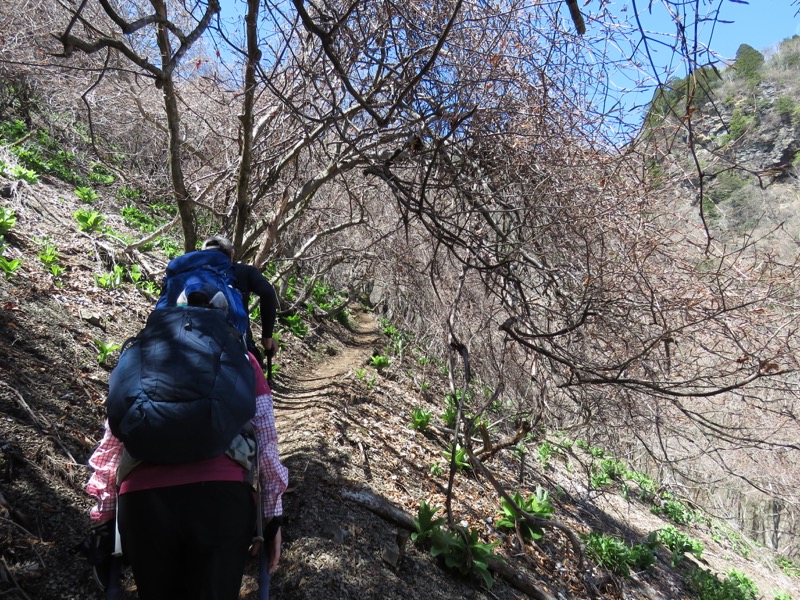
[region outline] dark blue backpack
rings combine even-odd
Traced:
[[[173,464],[201,460],[221,455],[255,414],[255,375],[238,332],[228,323],[224,310],[191,306],[175,306],[153,310],[139,335],[128,341],[110,378],[106,407],[110,429],[134,458],[154,463]]]
[[[171,260],[167,267],[160,297],[156,304],[156,310],[176,305],[182,294],[188,294],[211,288],[217,289],[225,296],[228,306],[228,320],[243,336],[248,328],[248,314],[240,293],[235,286],[235,277],[231,260],[226,254],[217,250],[206,250],[187,253]]]

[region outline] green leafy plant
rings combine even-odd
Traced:
[[[99,195],[92,188],[85,186],[80,186],[73,190],[75,194],[83,203],[91,203],[98,199]]]
[[[137,283],[136,287],[147,296],[154,297],[159,296],[159,290],[157,285],[154,281],[145,280]]]
[[[0,235],[4,235],[10,231],[16,224],[16,217],[15,212],[11,209],[0,207]]]
[[[616,574],[626,577],[630,575],[630,569],[643,570],[648,568],[656,561],[653,549],[647,545],[630,546],[621,540],[609,535],[593,532],[588,535],[582,535],[586,545],[587,554],[594,559],[597,564]]]
[[[790,576],[796,577],[800,577],[800,565],[799,565],[790,559],[782,556],[779,556],[776,560],[776,562],[781,571]]]
[[[456,390],[455,394],[449,393],[445,395],[445,411],[442,415],[442,418],[446,426],[452,429],[455,425],[458,413],[458,406],[464,396],[461,390]],[[469,413],[464,413],[465,418],[469,418]],[[472,396],[468,394],[467,399],[469,400]]]
[[[752,550],[752,544],[747,541],[740,533],[734,530],[729,525],[716,522],[711,523],[711,531],[712,539],[718,543],[725,541],[729,544],[735,552],[745,558],[748,558]],[[800,568],[798,568],[797,575],[800,576]]]
[[[128,267],[127,275],[130,281],[135,284],[138,285],[141,280],[142,276],[141,267],[135,264]]]
[[[85,209],[79,209],[73,214],[78,223],[79,230],[86,232],[96,232],[102,230],[105,222],[105,217],[97,211],[92,211]]]
[[[687,524],[693,521],[696,517],[695,512],[679,501],[671,498],[666,500],[659,506],[655,506],[650,509],[655,514],[662,515],[674,522],[678,524]]]
[[[48,266],[48,271],[50,272],[54,279],[59,279],[62,274],[66,271],[66,268],[61,265],[57,264],[52,264]],[[59,285],[58,287],[60,287],[60,283]]]
[[[261,313],[260,309],[260,305],[256,305],[249,313],[249,317],[251,321],[256,322],[260,322]]]
[[[58,279],[66,269],[61,265],[59,264],[60,256],[55,246],[49,238],[44,238],[41,242],[41,248],[37,255],[38,257],[52,275],[54,279]]]
[[[773,595],[774,600],[793,600],[791,595],[787,592],[783,591],[775,591],[773,592],[774,596]]]
[[[24,181],[29,184],[33,185],[39,182],[39,177],[37,173],[32,170],[19,165],[8,168],[8,173],[11,178]]]
[[[141,190],[135,188],[131,188],[126,186],[122,186],[117,190],[116,195],[117,199],[122,200],[136,200],[141,198],[142,194]]]
[[[136,206],[129,203],[121,209],[121,214],[125,223],[129,226],[145,233],[149,233],[155,231],[161,223],[161,220],[154,216],[146,213]]]
[[[633,471],[628,474],[629,478],[637,484],[640,490],[638,495],[639,499],[645,502],[649,502],[656,498],[657,486],[655,481],[645,474],[637,471]]]
[[[432,416],[431,412],[420,407],[415,407],[411,416],[412,420],[411,427],[416,430],[422,432],[426,430],[430,423]]]
[[[456,570],[463,575],[479,577],[490,590],[494,582],[488,568],[490,561],[501,559],[494,551],[499,542],[487,543],[481,541],[478,530],[460,527],[452,529],[446,527],[444,518],[434,518],[440,507],[433,508],[423,501],[414,522],[415,531],[411,535],[412,541],[430,549],[431,555],[441,560],[447,568]]]
[[[590,478],[591,484],[593,489],[599,489],[606,485],[608,485],[614,481],[620,481],[625,478],[628,472],[625,464],[621,461],[611,458],[603,458],[599,463],[593,464]]]
[[[516,444],[514,448],[513,453],[517,458],[522,459],[528,454],[528,449],[523,439]]]
[[[550,459],[555,451],[555,448],[552,443],[546,440],[538,446],[536,452],[538,461],[544,470],[549,466]]]
[[[293,275],[287,279],[285,290],[284,288],[283,293],[284,296],[288,302],[294,302],[297,298],[297,277]]]
[[[444,518],[434,518],[436,514],[442,508],[429,505],[424,501],[422,501],[418,510],[417,516],[413,518],[413,522],[415,530],[410,536],[412,541],[421,543],[429,541],[432,537],[434,530],[441,527],[445,522]]]
[[[20,119],[11,119],[11,120],[0,122],[0,139],[6,142],[15,142],[19,140],[28,133],[27,127],[24,121]]]
[[[685,552],[689,552],[699,559],[704,549],[702,543],[677,530],[674,526],[670,525],[651,533],[647,540],[652,544],[661,544],[671,552],[671,565],[673,568],[679,565],[683,561]]]
[[[311,292],[311,303],[308,308],[312,314],[315,307],[321,311],[327,313],[331,313],[329,317],[343,324],[347,324],[349,320],[349,311],[344,306],[347,301],[347,295],[336,291],[330,285],[323,281],[317,280],[312,287]]]
[[[451,451],[445,451],[441,454],[446,458],[449,463],[454,464],[457,471],[466,470],[471,470],[472,466],[469,461],[466,449],[461,447],[460,445],[456,445],[455,452]]]
[[[565,438],[561,438],[558,442],[558,446],[565,451],[570,452],[574,444],[574,442],[568,438],[564,437]]]
[[[58,263],[60,258],[59,254],[54,244],[49,240],[43,240],[42,247],[37,256],[46,266]]]
[[[115,177],[112,171],[102,164],[95,163],[93,164],[88,176],[89,180],[95,183],[106,185],[110,185],[115,181]]]
[[[380,373],[389,366],[390,360],[389,358],[383,355],[376,355],[371,357],[370,364],[375,367],[378,372]]]
[[[600,461],[598,468],[609,476],[612,480],[619,481],[623,480],[628,474],[628,470],[626,464],[622,461],[612,458],[605,458]]]
[[[170,259],[180,255],[183,251],[181,244],[176,240],[172,238],[163,236],[159,236],[155,241],[155,245],[161,249],[165,254]]]
[[[21,259],[8,259],[4,256],[0,256],[0,269],[4,274],[7,279],[11,279],[21,265]]]
[[[594,458],[603,458],[605,455],[605,451],[597,447],[589,447],[588,450],[589,454]]]
[[[116,344],[110,343],[106,343],[98,339],[94,339],[93,342],[97,349],[97,360],[98,364],[104,364],[112,352],[117,350],[122,346]]]
[[[758,592],[754,584],[745,575],[738,571],[732,570],[722,579],[712,572],[696,568],[689,572],[687,580],[688,586],[695,594],[696,600],[756,600]]]
[[[301,315],[297,314],[291,314],[283,318],[289,331],[296,337],[303,339],[308,332],[308,325],[303,320]]]
[[[121,265],[115,265],[113,271],[102,274],[95,274],[94,277],[96,284],[103,289],[114,289],[120,287],[122,284],[124,271]]]
[[[458,528],[455,533],[442,528],[435,530],[431,545],[431,555],[442,559],[446,567],[456,570],[463,575],[480,577],[489,590],[493,585],[493,579],[488,567],[490,561],[501,558],[493,550],[500,542],[485,543],[480,541],[478,530],[473,528],[468,530],[464,528]]]
[[[453,429],[455,426],[458,412],[458,408],[455,404],[448,402],[446,405],[445,410],[441,417],[446,427]]]
[[[520,512],[504,498],[501,501],[501,511],[495,522],[497,528],[502,530],[515,531],[518,527],[523,539],[535,541],[542,539],[544,533],[540,526],[532,524],[525,520]],[[536,492],[525,500],[519,492],[514,493],[511,498],[516,506],[523,511],[541,519],[549,519],[554,511],[548,492],[539,486],[537,486]]]
[[[437,477],[441,477],[444,473],[444,469],[441,461],[437,461],[432,463],[428,471],[433,475]]]
[[[401,331],[393,325],[386,319],[380,319],[383,334],[391,339],[391,348],[395,354],[402,354],[407,347],[411,344],[413,337],[410,333]]]
[[[376,385],[377,380],[375,375],[374,374],[370,376],[370,377],[366,382],[367,386],[369,390],[373,390],[375,385]]]
[[[15,140],[16,144],[8,149],[17,157],[19,164],[36,173],[50,175],[76,185],[85,185],[85,179],[77,168],[78,161],[73,154],[61,149],[62,143],[52,137],[49,132],[43,130],[29,131]]]
[[[592,472],[590,476],[590,483],[591,489],[595,490],[599,490],[613,482],[606,472],[600,472]]]

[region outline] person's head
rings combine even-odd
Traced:
[[[202,250],[218,250],[228,255],[232,260],[234,256],[234,248],[232,243],[228,238],[221,236],[212,236],[204,241],[202,245]]]

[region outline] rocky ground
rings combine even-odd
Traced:
[[[561,528],[548,528],[540,544],[523,544],[493,527],[500,502],[488,479],[469,471],[456,475],[452,505],[455,520],[480,531],[485,540],[502,542],[496,549],[519,579],[498,576],[491,591],[478,581],[447,570],[423,548],[407,542],[399,520],[380,515],[354,499],[358,493],[375,495],[408,516],[415,514],[422,500],[437,506],[445,505],[448,474],[434,475],[430,469],[450,443],[448,431],[434,424],[424,434],[409,428],[411,409],[422,406],[438,416],[442,412],[444,388],[429,371],[430,389],[421,390],[411,361],[394,363],[381,375],[368,365],[370,357],[388,344],[371,312],[354,312],[349,327],[326,321],[313,322],[309,334],[301,341],[284,332],[275,395],[282,456],[291,473],[286,495],[283,560],[272,582],[272,596],[289,599],[324,599],[567,598],[689,599],[680,569],[672,569],[663,551],[652,569],[622,580],[593,565],[571,541],[570,532],[606,531],[635,543],[666,523],[634,496],[624,500],[617,485],[598,493],[586,484],[591,457],[575,448],[542,465],[530,457],[523,465],[510,451],[499,454],[489,464],[502,484],[528,495],[539,485],[550,491]],[[73,550],[87,535],[89,500],[82,491],[89,474],[86,462],[101,434],[108,375],[116,357],[113,351],[104,365],[98,362],[98,342],[119,344],[140,329],[154,301],[129,283],[110,290],[98,287],[94,275],[119,265],[141,264],[146,272],[163,268],[163,257],[124,252],[110,234],[85,234],[75,228],[68,192],[52,184],[13,188],[0,204],[17,212],[17,224],[6,237],[5,257],[21,259],[21,266],[10,278],[0,277],[0,598],[52,600],[100,598],[85,560]],[[746,560],[731,540],[717,540],[707,528],[696,526],[688,532],[705,544],[702,566],[723,574],[734,567],[748,574],[768,600],[780,589],[800,600],[800,584],[777,569],[767,551],[752,547]],[[47,238],[56,245],[65,272],[55,279],[38,256]],[[111,205],[99,205],[115,232],[126,229]],[[255,598],[254,564],[243,582],[242,598]],[[128,576],[124,597],[135,598],[134,585]]]

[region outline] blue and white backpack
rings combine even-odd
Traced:
[[[170,464],[201,460],[222,455],[255,414],[255,374],[248,358],[243,336],[247,326],[247,316],[239,292],[233,286],[231,260],[224,253],[209,250],[189,253],[173,260],[168,266],[161,296],[141,332],[126,342],[118,364],[111,374],[106,409],[111,430],[134,458],[148,462]]]

